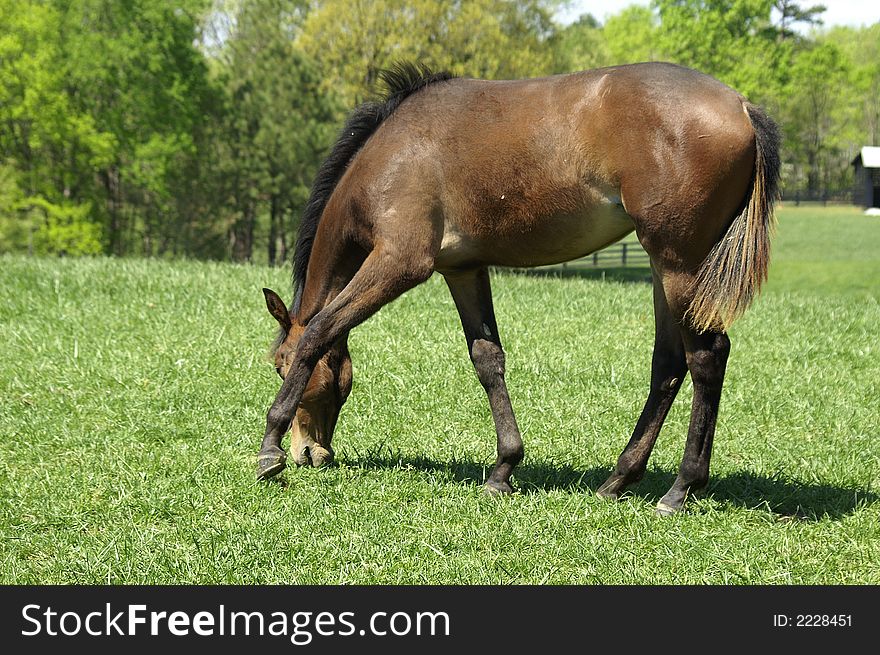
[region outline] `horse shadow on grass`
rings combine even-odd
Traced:
[[[781,520],[818,520],[823,518],[840,519],[863,507],[877,503],[880,496],[863,487],[803,482],[780,475],[765,475],[743,470],[732,473],[712,476],[706,489],[698,493],[698,497],[707,497],[718,503],[749,509],[769,512]],[[580,470],[567,465],[544,462],[526,462],[517,467],[514,477],[518,493],[529,494],[545,491],[560,491],[572,493],[594,493],[611,472],[610,467],[596,467]],[[481,485],[492,466],[480,462],[460,460],[438,461],[425,457],[398,456],[380,452],[366,455],[356,454],[343,457],[342,464],[351,468],[374,469],[402,468],[443,474],[460,482]],[[655,504],[671,486],[676,476],[675,472],[650,468],[642,480],[630,488],[622,498],[633,497]]]

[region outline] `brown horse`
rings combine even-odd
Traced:
[[[657,506],[662,515],[680,510],[688,493],[707,484],[712,444],[730,342],[725,330],[747,307],[766,277],[779,166],[777,126],[759,109],[724,84],[699,72],[663,62],[612,67],[540,79],[500,81],[455,78],[405,64],[383,74],[390,91],[384,101],[356,108],[318,174],[301,225],[295,251],[293,311],[274,292],[264,289],[268,308],[282,327],[274,355],[283,383],[272,406],[258,460],[258,479],[271,477],[286,467],[281,438],[290,427],[292,452],[297,465],[319,465],[332,461],[331,440],[339,412],[351,389],[352,375],[347,340],[349,331],[405,291],[438,272],[444,276],[457,307],[477,377],[487,393],[497,433],[497,461],[485,484],[488,491],[511,493],[510,475],[525,453],[504,380],[505,359],[494,314],[487,266],[544,266],[584,256],[634,231],[652,260],[655,337],[649,396],[630,440],[598,495],[612,499],[643,476],[651,450],[685,374],[690,371],[694,392],[687,442],[678,477]]]

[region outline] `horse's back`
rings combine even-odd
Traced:
[[[637,185],[638,180],[652,179],[655,183],[674,187],[679,191],[688,191],[691,196],[702,191],[694,185],[697,172],[723,172],[730,158],[744,157],[753,162],[754,133],[744,107],[745,100],[739,93],[708,75],[676,65],[663,63],[648,63],[606,69],[599,82],[599,94],[606,100],[584,117],[594,122],[582,126],[580,134],[591,147],[602,151],[608,173],[618,186]]]
[[[382,204],[377,214],[429,212],[444,224],[438,265],[456,267],[483,263],[526,266],[553,263],[585,255],[620,238],[644,221],[647,234],[659,215],[682,214],[689,207],[707,207],[706,211],[729,213],[744,195],[752,169],[754,139],[739,94],[709,76],[672,64],[648,63],[606,68],[538,79],[502,81],[455,79],[428,87],[402,104],[365,147],[359,168],[376,179],[376,185],[398,193],[372,193]]]

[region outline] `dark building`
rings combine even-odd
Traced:
[[[880,147],[864,146],[852,163],[855,169],[854,204],[866,207],[880,207]]]

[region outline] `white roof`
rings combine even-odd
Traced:
[[[861,157],[863,166],[867,168],[880,168],[880,147],[876,146],[864,146],[861,150]]]

